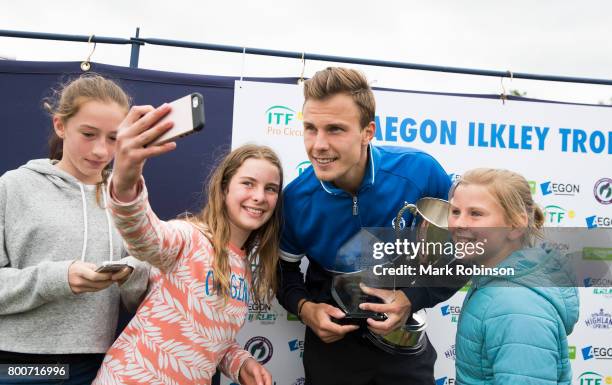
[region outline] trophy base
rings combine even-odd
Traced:
[[[357,325],[361,327],[367,327],[367,319],[370,318],[376,321],[385,321],[387,318],[386,314],[367,311],[356,313],[346,313],[344,318],[336,319],[338,318],[332,318],[332,321],[340,325]]]

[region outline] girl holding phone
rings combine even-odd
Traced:
[[[477,169],[466,172],[454,185],[449,193],[451,206],[448,220],[454,242],[473,243],[482,242],[484,253],[466,257],[470,262],[487,267],[512,268],[515,274],[503,276],[473,276],[471,287],[465,298],[457,328],[456,345],[457,384],[570,384],[572,378],[567,339],[578,319],[579,300],[574,276],[556,252],[531,247],[533,238],[539,235],[544,219],[543,213],[534,202],[527,181],[520,175],[510,171],[494,169]]]
[[[95,376],[104,354],[114,340],[121,297],[126,305],[135,307],[146,290],[148,279],[147,264],[131,259],[131,266],[113,274],[96,272],[97,267],[105,261],[121,259],[125,254],[121,238],[105,209],[105,184],[109,166],[114,156],[117,127],[126,115],[129,107],[129,98],[117,84],[98,75],[87,74],[67,83],[43,104],[52,117],[53,131],[50,141],[50,159],[32,160],[18,169],[7,172],[0,177],[0,362],[6,364],[70,364],[70,379],[63,384],[89,384]],[[0,384],[12,384],[11,380],[0,380]],[[28,383],[48,383],[29,379]]]
[[[148,203],[147,192],[141,173],[146,159],[175,149],[175,142],[154,146],[145,146],[172,126],[172,122],[158,122],[170,109],[165,105],[155,110],[132,110],[123,123],[118,136],[118,150],[114,172],[109,188],[111,213],[132,255],[160,268],[161,274],[131,321],[107,353],[94,385],[153,383],[176,384],[210,384],[217,367],[235,382],[243,384],[272,385],[270,373],[236,342],[235,337],[245,321],[249,300],[269,301],[274,293],[278,255],[280,216],[280,194],[282,187],[282,168],[277,155],[268,147],[248,145],[236,149],[224,158],[214,171],[209,181],[207,204],[199,214],[182,219],[165,222],[158,219]]]

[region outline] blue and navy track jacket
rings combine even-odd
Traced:
[[[433,197],[447,199],[450,183],[448,175],[433,157],[419,150],[402,147],[370,146],[368,162],[364,177],[356,195],[351,194],[317,178],[311,166],[285,188],[283,197],[284,211],[284,221],[281,240],[281,258],[278,269],[279,285],[277,296],[280,303],[289,311],[297,315],[297,304],[303,298],[316,302],[334,303],[331,297],[331,279],[342,261],[336,261],[338,249],[364,227],[391,227],[399,210],[407,203],[414,203],[422,197]],[[412,304],[413,311],[432,306],[450,297],[458,288],[410,288],[403,289]],[[300,261],[305,255],[310,262],[305,281],[300,269]]]

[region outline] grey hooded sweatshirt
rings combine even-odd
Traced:
[[[107,260],[117,261],[126,256],[122,240],[105,210],[96,200],[95,186],[82,185],[76,178],[57,167],[48,159],[30,160],[26,165],[0,176],[0,350],[20,353],[51,354],[105,353],[112,343],[116,327],[121,297],[128,308],[136,308],[146,291],[150,266],[131,257],[122,259],[135,268],[130,277],[120,288],[116,283],[106,289],[92,293],[73,294],[68,282],[68,268],[77,259],[98,265]]]

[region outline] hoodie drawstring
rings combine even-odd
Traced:
[[[84,220],[84,227],[83,243],[82,250],[81,261],[84,262],[87,245],[88,235],[88,223],[87,212],[86,199],[83,184],[79,183],[79,185],[81,193],[82,201],[82,205]]]
[[[82,183],[79,183],[80,190],[81,192],[84,224],[82,253],[81,257],[81,261],[84,262],[86,253],[88,236],[88,221],[86,199],[84,188]],[[108,212],[107,205],[108,207],[106,194],[104,188],[102,188],[102,192],[104,204],[104,209],[107,222],[108,229],[109,249],[109,260],[112,261],[113,259],[113,246],[111,221],[110,216]]]

